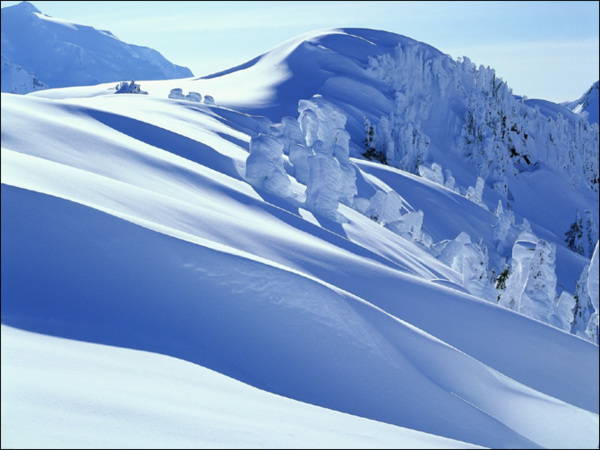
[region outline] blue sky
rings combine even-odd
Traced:
[[[373,1],[237,2],[218,1],[214,2],[184,1],[155,2],[31,1],[42,13],[110,31],[123,41],[156,49],[172,62],[189,67],[196,76],[202,76],[240,64],[299,34],[319,29],[341,27],[365,27],[395,32],[429,44],[454,57],[468,56],[473,62],[494,68],[497,74],[506,81],[516,94],[559,102],[578,99],[599,77],[599,1],[567,2],[554,1],[480,2]],[[1,1],[2,8],[19,2]]]

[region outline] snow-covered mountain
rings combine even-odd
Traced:
[[[584,117],[591,123],[599,124],[599,113],[600,108],[599,97],[599,83],[597,80],[586,93],[579,99],[572,102],[563,103],[563,106]]]
[[[171,63],[155,50],[122,42],[110,32],[48,16],[42,13],[30,2],[23,2],[17,5],[2,8],[1,15],[2,92],[23,93],[34,91],[44,85],[55,88],[142,79],[149,80],[192,77],[192,73],[189,69]],[[26,76],[33,77],[33,81],[23,80]]]
[[[393,33],[362,29],[337,29],[301,35],[236,68],[206,77],[43,90],[23,96],[2,94],[2,447],[92,442],[100,446],[145,445],[135,430],[146,429],[160,442],[170,442],[171,426],[154,426],[167,419],[190,446],[461,447],[473,445],[497,448],[588,448],[598,446],[598,126],[558,104],[517,98],[491,68],[477,67],[466,58],[456,61],[427,45]],[[190,426],[198,417],[211,418],[203,434]],[[223,406],[236,398],[237,413]],[[99,432],[100,423],[119,425]],[[171,356],[195,365],[176,364]]]
[[[36,78],[34,74],[25,70],[22,67],[12,64],[2,53],[1,58],[1,91],[16,94],[23,94],[37,90],[49,88],[48,86]]]

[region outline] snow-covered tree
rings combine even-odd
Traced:
[[[514,242],[516,230],[515,229],[514,213],[509,209],[505,210],[502,204],[502,200],[498,200],[498,204],[494,213],[497,219],[497,223],[493,226],[494,232],[494,240],[496,244],[496,249],[501,255],[510,243],[511,246]]]
[[[478,205],[487,210],[489,209],[482,198],[485,185],[484,181],[481,177],[477,177],[477,179],[475,187],[470,186],[467,190],[465,197],[474,203]]]
[[[444,174],[441,166],[437,163],[432,163],[429,168],[427,165],[420,165],[418,169],[419,175],[424,178],[428,180],[443,186],[445,185]]]
[[[444,241],[440,243],[436,244],[436,249],[439,253],[438,259],[447,265],[461,275],[463,280],[462,285],[467,291],[476,296],[491,301],[497,301],[497,294],[490,276],[489,260],[487,247],[482,242],[476,243],[472,242],[470,237],[466,232],[461,232],[454,240]]]
[[[386,227],[402,237],[416,244],[427,251],[433,242],[430,236],[423,230],[424,214],[422,210],[406,212],[396,221],[386,224]]]
[[[587,289],[591,304],[594,309],[594,311],[591,317],[586,330],[586,334],[592,342],[599,343],[599,332],[598,328],[600,308],[599,307],[599,281],[600,275],[599,258],[600,260],[599,251],[599,243],[597,240],[595,247],[588,269],[587,285]]]
[[[279,141],[283,144],[283,152],[286,156],[290,154],[291,147],[295,144],[306,146],[306,143],[303,132],[297,119],[290,116],[284,116],[279,124],[274,124],[272,128],[273,130],[271,134],[277,137]]]
[[[556,289],[555,255],[556,251],[555,245],[537,237],[530,231],[523,231],[515,242],[512,253],[511,272],[506,283],[506,291],[500,296],[499,304],[547,323],[555,323],[557,298]]]
[[[574,296],[575,304],[573,310],[573,318],[571,322],[571,326],[570,333],[587,338],[586,331],[589,321],[595,310],[588,290],[587,282],[589,266],[586,266],[583,270],[578,281],[576,283]]]
[[[338,201],[353,207],[354,198],[357,192],[356,185],[356,174],[355,169],[349,158],[349,147],[350,137],[345,129],[346,117],[339,109],[319,95],[315,95],[310,100],[300,100],[298,108],[299,113],[298,122],[307,147],[314,154],[308,156],[309,174],[307,185],[306,203],[308,207],[319,213],[335,220],[341,220],[341,216],[337,211]]]
[[[297,143],[291,145],[289,152],[289,159],[293,169],[293,175],[299,183],[306,185],[308,184],[310,171],[309,166],[309,157],[313,155],[313,152],[304,145]]]
[[[589,264],[584,268],[576,285],[575,292],[573,296],[574,300],[573,315],[570,331],[571,333],[598,343],[598,281],[599,277],[598,266],[598,244],[596,244],[595,249]]]
[[[456,181],[452,174],[451,170],[447,169],[445,171],[445,181],[444,186],[450,190],[455,191],[456,189]]]
[[[338,128],[333,131],[334,142],[333,153],[334,158],[338,161],[341,172],[341,186],[339,198],[339,201],[344,204],[351,207],[353,206],[354,198],[357,194],[356,179],[356,172],[354,164],[351,163],[349,157],[349,148],[350,136],[346,130]]]
[[[489,67],[477,66],[466,57],[455,61],[437,57],[425,48],[409,44],[401,44],[391,53],[369,59],[369,73],[396,93],[393,111],[376,119],[371,118],[367,135],[371,152],[385,152],[387,164],[415,173],[419,165],[428,160],[429,133],[438,133],[430,127],[444,126],[448,135],[455,137],[454,148],[487,184],[506,199],[510,197],[510,180],[525,171],[537,170],[541,162],[559,170],[571,185],[582,184],[598,193],[599,181],[599,124],[591,124],[582,118],[567,117],[560,113],[550,116],[543,114],[537,105],[532,107],[526,99],[515,97],[506,83]]]
[[[586,254],[591,258],[594,252],[595,247],[599,237],[598,234],[598,228],[595,222],[592,213],[588,210],[584,210],[584,224],[586,239],[585,246]]]
[[[246,161],[246,178],[252,185],[271,193],[283,197],[289,197],[292,195],[289,188],[290,181],[284,168],[283,153],[283,144],[273,137],[265,134],[260,134],[251,139],[250,144],[250,152]]]
[[[574,318],[577,301],[575,297],[566,291],[563,291],[560,296],[557,302],[556,309],[557,322],[556,325],[557,327],[566,331],[571,332],[572,327]]]
[[[342,172],[338,161],[327,150],[321,141],[316,141],[313,146],[314,155],[308,157],[309,169],[309,178],[306,193],[306,207],[310,210],[336,222],[343,222],[344,218],[338,211],[340,193],[342,188]]]
[[[404,201],[400,195],[393,190],[386,193],[380,190],[379,190],[370,198],[369,206],[366,212],[366,215],[376,222],[383,224],[391,223],[399,220],[402,215],[401,209],[402,210]]]

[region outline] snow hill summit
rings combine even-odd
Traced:
[[[300,35],[239,66],[200,78],[158,79],[119,77],[103,83],[37,90],[26,95],[2,93],[2,446],[97,445],[266,446],[436,448],[595,448],[598,443],[598,171],[599,127],[593,120],[593,88],[578,101],[563,105],[514,95],[506,81],[466,57],[456,60],[423,43],[381,30],[343,28]]]

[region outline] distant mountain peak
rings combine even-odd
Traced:
[[[46,86],[52,88],[92,85],[107,82],[117,82],[125,80],[153,80],[186,78],[194,75],[188,68],[173,64],[154,49],[125,43],[114,36],[111,32],[43,14],[31,3],[23,2],[14,6],[2,8],[1,26],[2,30],[1,53],[4,60],[22,69],[40,82],[36,86]],[[33,86],[33,84],[19,82],[19,94],[25,86]],[[16,91],[11,83],[10,92]],[[20,73],[18,77],[20,81],[24,77]],[[6,84],[3,79],[3,93]]]
[[[562,104],[564,106],[575,113],[580,115],[585,118],[591,123],[599,123],[599,81],[596,81],[586,92],[582,97],[572,102],[566,102]]]
[[[584,95],[582,98],[584,107],[585,108],[590,105],[593,101],[597,99],[599,95],[599,81],[596,81],[592,86]]]
[[[31,13],[41,13],[41,11],[36,8],[32,3],[25,1],[24,1],[20,3],[3,9],[9,9],[9,7],[11,11],[18,11],[24,14]]]

